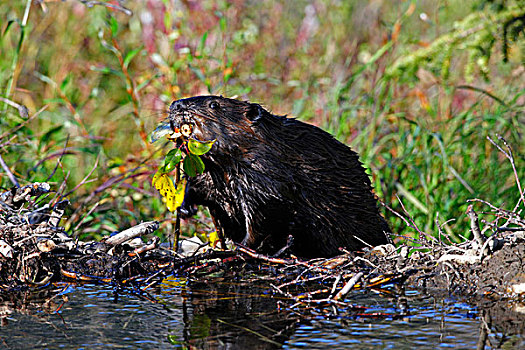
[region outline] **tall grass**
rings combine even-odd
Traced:
[[[501,50],[490,56],[488,72],[472,71],[467,83],[464,67],[469,59],[458,44],[447,75],[441,75],[439,68],[423,61],[409,74],[384,74],[398,59],[430,44],[484,1],[412,2],[326,0],[285,2],[267,1],[209,1],[184,3],[165,1],[128,2],[133,15],[105,6],[87,7],[76,1],[60,2],[4,2],[0,4],[1,31],[0,86],[1,96],[12,104],[0,103],[0,152],[20,182],[53,181],[58,189],[64,184],[63,194],[74,189],[67,227],[81,233],[80,237],[98,237],[142,220],[161,219],[166,232],[170,230],[169,216],[148,182],[163,151],[147,143],[147,134],[164,115],[171,100],[198,94],[221,94],[259,102],[277,114],[289,114],[323,127],[359,152],[362,160],[369,169],[379,198],[395,211],[402,212],[401,201],[420,229],[436,234],[439,222],[455,241],[469,235],[464,215],[468,198],[482,198],[494,204],[513,208],[519,197],[510,163],[486,139],[501,134],[514,148],[520,179],[524,179],[524,68],[515,47],[508,62],[503,62]],[[418,234],[406,230],[404,221],[387,210],[386,214],[396,234]],[[32,119],[28,121],[12,106],[18,104],[28,107]],[[0,172],[0,185],[6,189],[12,183]]]

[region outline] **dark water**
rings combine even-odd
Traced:
[[[278,348],[297,349],[481,349],[486,348],[525,349],[524,334],[524,314],[512,310],[521,306],[491,304],[474,306],[451,299],[439,299],[410,292],[395,296],[359,292],[349,295],[348,299],[355,307],[331,308],[289,308],[290,304],[271,297],[271,289],[259,283],[236,283],[226,282],[192,283],[172,277],[147,294],[127,290],[118,292],[109,285],[57,285],[53,290],[45,289],[38,295],[22,294],[5,301],[0,305],[2,324],[0,328],[0,349],[46,348],[105,349],[162,349],[166,348],[229,349],[271,349]]]

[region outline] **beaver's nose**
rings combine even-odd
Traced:
[[[175,101],[171,104],[170,109],[171,112],[180,112],[186,109],[187,109],[187,105],[185,101],[183,100],[178,100],[176,101]]]

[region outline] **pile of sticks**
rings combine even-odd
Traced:
[[[477,215],[470,206],[468,213],[474,238],[456,245],[422,233],[419,238],[408,244],[379,246],[360,253],[342,251],[340,256],[327,259],[303,260],[287,254],[284,258],[265,256],[236,243],[231,250],[202,249],[205,244],[199,246],[192,252],[182,255],[161,244],[159,237],[152,234],[160,227],[157,221],[145,222],[99,241],[83,242],[69,236],[60,224],[68,200],[47,199],[51,187],[46,183],[34,183],[23,187],[17,187],[0,194],[0,292],[26,287],[46,285],[53,282],[66,280],[81,281],[95,281],[120,285],[133,285],[144,290],[161,281],[167,275],[176,274],[192,280],[204,280],[211,275],[236,273],[239,278],[257,278],[270,281],[273,292],[297,305],[320,305],[344,303],[345,297],[352,289],[363,289],[389,293],[392,289],[408,285],[418,288],[432,288],[467,294],[491,293],[519,295],[525,291],[523,267],[525,232],[525,221],[515,214],[495,208],[499,217],[507,217],[516,227],[495,228],[489,238],[480,229]],[[490,275],[495,266],[502,271],[508,270],[500,280],[488,279],[482,284],[479,276]]]

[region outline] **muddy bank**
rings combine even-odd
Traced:
[[[518,232],[507,232],[501,234],[502,245],[499,249],[483,259],[465,263],[461,260],[464,255],[450,257],[445,255],[438,259],[436,266],[430,269],[421,269],[408,278],[407,283],[424,289],[452,292],[457,295],[479,295],[489,297],[514,296],[525,293],[525,246],[524,231]]]

